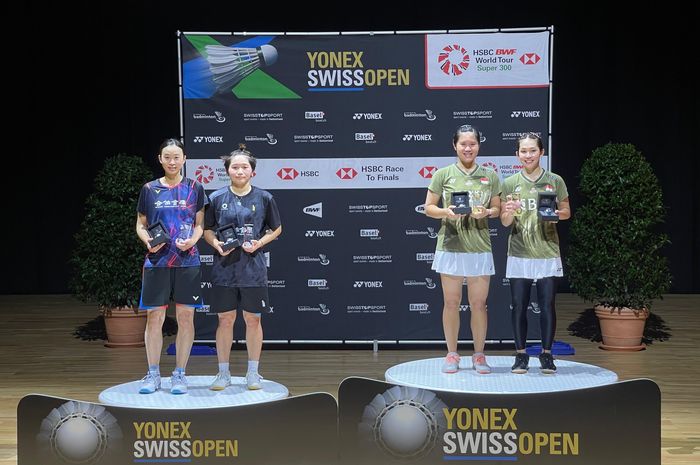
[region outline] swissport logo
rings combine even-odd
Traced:
[[[444,74],[452,76],[460,76],[469,66],[470,57],[467,50],[463,47],[457,44],[445,46],[439,54],[437,60],[441,70]]]
[[[213,169],[207,165],[201,165],[196,168],[195,173],[195,177],[197,181],[204,185],[208,184],[214,179],[215,173]]]
[[[292,168],[281,168],[277,173],[277,175],[280,179],[285,180],[294,180],[297,176],[298,178],[299,173],[296,169]]]

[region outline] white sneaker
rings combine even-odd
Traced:
[[[451,352],[447,354],[441,370],[444,374],[445,373],[451,374],[459,372],[460,355],[455,352]]]
[[[258,390],[262,388],[261,382],[263,378],[259,373],[255,372],[248,372],[246,375],[246,382],[248,390]]]
[[[177,395],[182,394],[186,394],[188,390],[187,381],[186,377],[184,373],[177,372],[173,372],[171,378],[171,393]]]
[[[139,392],[141,394],[149,394],[153,393],[161,387],[161,378],[159,374],[155,374],[148,372],[145,377],[141,381]]]
[[[229,371],[220,371],[216,376],[209,389],[215,391],[222,391],[231,384],[231,376]]]

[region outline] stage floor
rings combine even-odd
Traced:
[[[256,390],[247,390],[245,377],[231,377],[232,384],[222,391],[213,391],[208,388],[216,377],[212,376],[187,376],[188,382],[188,390],[186,394],[175,395],[170,393],[170,377],[162,377],[161,389],[151,394],[139,394],[140,380],[121,384],[108,388],[99,394],[99,401],[104,404],[122,407],[165,409],[194,409],[227,407],[266,402],[287,397],[289,393],[287,388],[281,384],[266,379],[262,380],[262,389]]]
[[[386,371],[385,380],[390,383],[433,390],[457,392],[513,394],[522,393],[552,392],[585,388],[614,383],[619,379],[616,373],[598,366],[564,360],[556,359],[557,373],[548,375],[540,373],[538,357],[530,357],[528,374],[514,374],[510,371],[514,360],[512,356],[487,356],[487,361],[493,371],[489,374],[479,374],[472,370],[471,356],[462,356],[459,371],[453,374],[447,374],[440,372],[444,358],[433,358],[412,361],[393,366]]]

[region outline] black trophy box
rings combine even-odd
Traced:
[[[543,221],[551,222],[555,222],[559,220],[558,216],[555,212],[557,209],[556,198],[556,194],[552,192],[539,192],[537,201],[538,217]]]
[[[219,240],[224,243],[220,246],[225,253],[226,252],[232,249],[241,246],[237,236],[236,229],[234,224],[229,224],[221,227],[217,229],[217,236]]]
[[[463,215],[467,215],[471,213],[470,202],[469,192],[453,192],[452,195],[452,204],[456,207],[452,210],[456,214]]]
[[[160,220],[157,222],[152,224],[147,227],[148,232],[151,238],[149,242],[150,247],[152,248],[163,243],[168,243],[172,240],[165,225]]]

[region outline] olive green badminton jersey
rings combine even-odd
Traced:
[[[452,205],[452,194],[456,192],[470,192],[470,204],[476,193],[480,193],[483,206],[489,208],[491,198],[500,194],[500,180],[493,170],[479,166],[469,174],[455,163],[437,170],[433,175],[429,188],[430,191],[441,196],[443,208]],[[476,219],[467,216],[459,218],[442,218],[441,228],[438,234],[436,251],[472,253],[491,252],[491,243],[489,233],[488,218]]]
[[[557,197],[557,203],[568,198],[567,188],[562,178],[558,175],[544,169],[536,181],[531,181],[523,175],[522,171],[504,179],[501,197],[503,202],[507,201],[507,196],[514,193],[521,193],[522,215],[514,217],[509,237],[508,256],[539,259],[553,258],[560,257],[559,240],[555,223],[540,221],[537,210],[538,192],[555,192]]]

